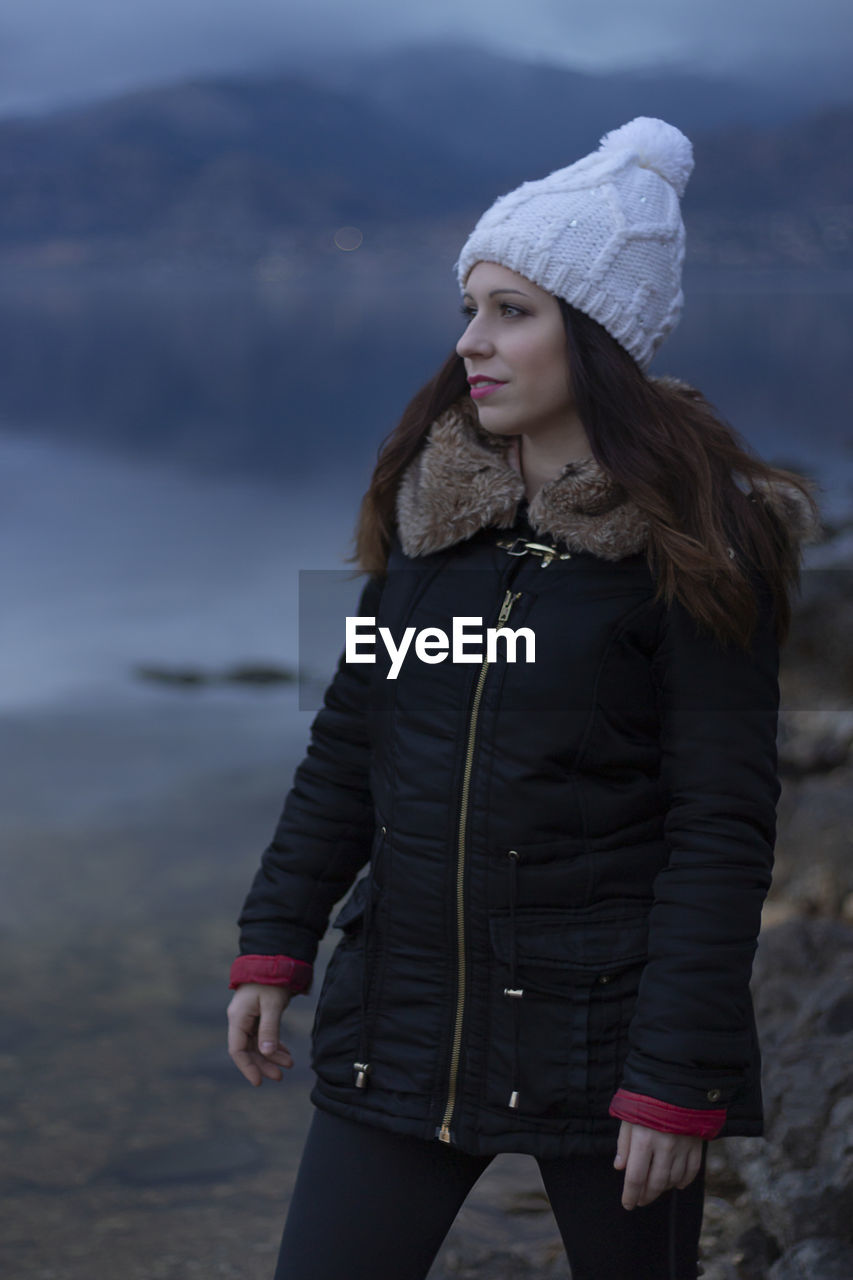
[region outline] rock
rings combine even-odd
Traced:
[[[849,1280],[853,1273],[853,1246],[834,1239],[817,1237],[802,1240],[773,1264],[767,1274],[768,1280]]]
[[[779,1256],[779,1250],[774,1241],[756,1224],[742,1232],[735,1242],[732,1254],[732,1261],[735,1268],[738,1280],[766,1280],[769,1267]]]
[[[286,683],[293,683],[296,679],[296,672],[292,669],[271,664],[257,663],[242,663],[226,669],[220,677],[224,682],[239,683],[254,685],[264,685]]]
[[[778,809],[778,833],[773,882],[767,905],[778,904],[782,899],[801,914],[841,917],[845,910],[845,903],[853,892],[853,770],[848,766],[826,774],[810,776],[801,780],[785,779]]]
[[[853,574],[849,563],[828,568],[810,568],[802,574],[799,596],[792,603],[792,617],[790,633],[783,651],[783,686],[792,705],[809,708],[829,705],[846,710],[850,708],[853,694],[853,650],[848,642],[853,622]]]
[[[137,664],[132,671],[136,679],[175,686],[186,687],[199,687],[209,682],[210,678],[207,674],[196,668],[171,668],[145,664]]]
[[[199,687],[220,683],[245,684],[255,686],[263,686],[294,683],[298,677],[294,669],[273,664],[257,662],[244,662],[227,667],[220,673],[206,671],[199,667],[171,667],[154,664],[137,664],[133,669],[133,674],[136,679],[179,687]]]
[[[830,771],[847,763],[853,743],[853,711],[833,708],[816,709],[812,710],[782,707],[780,711],[778,745],[780,774],[798,776]]]
[[[725,1157],[750,1194],[762,1229],[785,1251],[816,1235],[848,1242],[853,1232],[853,930],[849,925],[834,919],[797,920],[783,923],[761,935],[753,973],[753,996],[762,1049],[765,1137],[724,1139]]]
[[[801,918],[802,912],[796,903],[790,901],[785,898],[776,898],[766,900],[762,910],[761,927],[763,931],[789,920]]]

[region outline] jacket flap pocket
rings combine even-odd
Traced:
[[[351,892],[332,922],[332,927],[341,929],[345,931],[351,931],[359,926],[365,910],[369,879],[364,874],[356,883]]]
[[[493,913],[489,920],[492,946],[497,956],[508,965],[514,944],[518,962],[572,969],[590,973],[613,970],[644,961],[647,957],[648,935],[648,908],[641,903],[597,904],[587,908],[553,909],[549,908],[516,910],[514,927],[509,913]]]

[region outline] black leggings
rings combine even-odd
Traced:
[[[315,1109],[292,1195],[274,1280],[423,1280],[468,1193],[494,1157],[465,1154],[438,1142],[403,1136]],[[539,1169],[569,1260],[573,1280],[695,1280],[703,1207],[707,1141],[703,1141],[701,1168],[687,1188],[669,1190],[647,1205],[628,1210],[621,1205],[624,1171],[613,1169],[613,1154],[537,1160]]]

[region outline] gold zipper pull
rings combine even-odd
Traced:
[[[507,590],[498,617],[498,623],[501,624],[506,621],[513,606],[515,601],[523,594],[519,591],[514,593],[510,590]]]

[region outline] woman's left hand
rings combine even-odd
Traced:
[[[673,1187],[682,1189],[690,1184],[700,1169],[703,1139],[697,1136],[664,1132],[622,1120],[619,1132],[614,1168],[625,1169],[622,1199],[622,1206],[627,1209],[649,1204],[661,1194]]]

